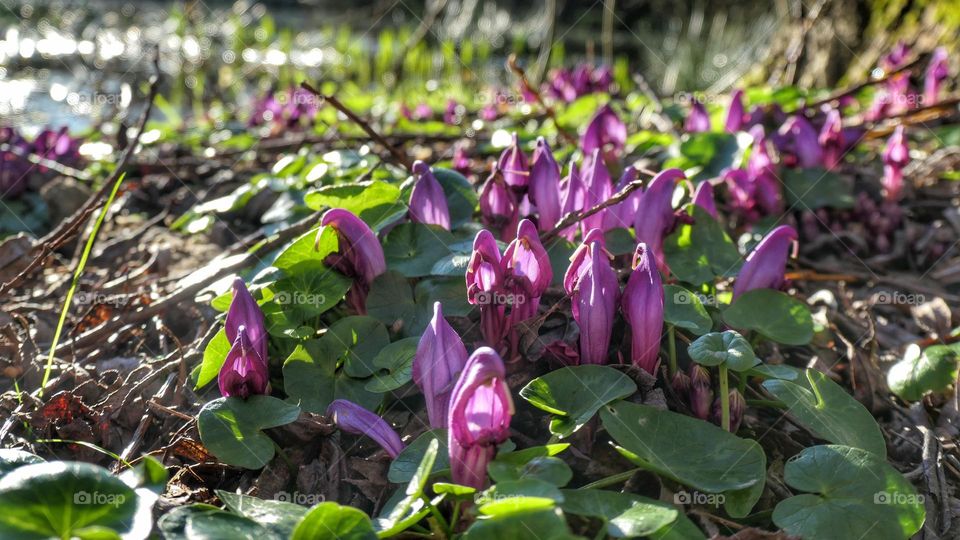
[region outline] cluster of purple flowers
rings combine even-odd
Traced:
[[[608,92],[613,82],[613,73],[609,66],[603,65],[596,67],[586,63],[577,65],[574,69],[560,68],[551,70],[544,85],[545,92],[555,98],[569,103],[586,94],[601,92]]]
[[[263,126],[272,126],[278,129],[302,128],[311,125],[319,108],[318,97],[305,89],[298,86],[290,88],[285,92],[272,89],[263,95],[255,99],[252,105],[252,112],[247,124],[252,127]]]
[[[31,141],[26,140],[14,128],[8,127],[0,128],[0,145],[5,145],[0,151],[0,198],[11,198],[20,194],[26,189],[28,181],[33,173],[44,174],[49,169],[41,163],[34,165],[27,156],[32,155],[68,166],[75,166],[81,162],[79,151],[81,140],[70,136],[65,126],[58,130],[44,129]]]

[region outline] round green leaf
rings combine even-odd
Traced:
[[[606,533],[615,538],[649,536],[660,539],[682,539],[687,540],[705,537],[674,505],[668,503],[632,494],[596,489],[579,489],[575,490],[562,490],[564,501],[561,506],[565,513],[594,517],[607,522]]]
[[[785,482],[797,490],[809,492],[783,500],[775,507],[772,518],[775,524],[790,534],[800,537],[827,540],[844,540],[852,538],[868,538],[882,540],[900,540],[911,537],[922,527],[925,517],[923,498],[903,476],[878,455],[858,448],[836,445],[809,447],[787,462],[784,472]]]
[[[466,540],[501,540],[528,536],[554,540],[565,540],[577,538],[570,533],[561,510],[554,507],[552,499],[538,498],[514,498],[496,503],[485,504],[486,511],[494,513],[485,518],[479,519],[469,527],[462,538]]]
[[[381,206],[397,203],[400,196],[400,189],[395,185],[377,180],[367,182],[326,186],[305,195],[305,204],[313,210],[321,210],[328,207],[345,209],[359,216],[363,211]]]
[[[370,518],[363,512],[355,508],[340,505],[333,502],[323,502],[312,508],[294,530],[291,540],[375,540],[377,536],[374,531]]]
[[[368,409],[375,409],[382,400],[381,394],[365,390],[367,380],[350,377],[344,368],[342,359],[343,347],[338,339],[310,339],[297,346],[284,362],[283,369],[284,389],[289,397],[288,401],[296,403],[306,411],[323,415],[333,399],[348,399]]]
[[[220,329],[208,343],[204,350],[203,357],[198,374],[195,389],[200,389],[216,379],[230,349],[231,345],[227,337],[224,329]]]
[[[742,259],[734,243],[721,226],[709,213],[697,206],[693,206],[691,211],[694,218],[694,223],[681,225],[665,239],[663,250],[671,271],[679,280],[697,285],[712,281],[717,277],[734,276],[742,264]]]
[[[628,397],[637,391],[636,385],[628,376],[612,367],[597,365],[581,365],[561,368],[531,381],[520,392],[521,397],[540,409],[559,416],[561,420],[555,424],[551,422],[551,431],[562,437],[569,436],[592,418],[602,406],[612,401]]]
[[[851,396],[839,385],[817,370],[806,369],[806,379],[799,379],[797,383],[776,379],[765,380],[763,384],[765,389],[787,405],[787,412],[816,437],[835,443],[863,449],[882,457],[886,455],[885,441],[879,426],[871,413],[860,403]]]
[[[430,275],[434,264],[439,260],[450,255],[454,251],[448,247],[456,242],[450,232],[436,226],[431,226],[420,223],[404,223],[397,226],[390,231],[383,243],[384,253],[388,268],[399,272],[407,277],[420,277]]]
[[[217,495],[231,512],[248,518],[262,525],[281,538],[289,538],[294,529],[307,513],[307,509],[297,504],[274,500],[266,500],[255,497],[232,493],[217,489]]]
[[[52,462],[20,466],[0,478],[0,538],[21,539],[71,538],[85,529],[111,530],[130,538],[146,538],[152,525],[150,504],[141,504],[135,491],[105,469],[91,464],[70,462]]]
[[[395,390],[410,382],[412,378],[412,366],[419,340],[418,336],[399,340],[384,347],[373,359],[373,363],[376,369],[373,378],[365,384],[365,389],[371,392],[383,393]]]
[[[267,528],[248,518],[227,512],[220,511],[195,513],[187,517],[184,532],[185,537],[191,540],[220,540],[228,538],[242,538],[272,540],[281,540],[271,533]]]
[[[688,346],[688,353],[695,362],[707,366],[716,366],[724,364],[730,369],[739,372],[747,371],[761,362],[756,357],[750,344],[737,332],[728,330],[723,332],[714,332],[703,335]]]
[[[382,323],[369,316],[354,316],[343,318],[331,325],[321,339],[326,350],[333,353],[333,357],[350,377],[367,377],[374,373],[376,369],[374,359],[381,350],[390,343],[387,330]]]
[[[783,168],[781,172],[788,206],[810,211],[825,207],[838,208],[851,208],[854,204],[852,177],[848,177],[820,168]]]
[[[198,427],[203,444],[219,459],[225,463],[250,469],[260,469],[274,457],[275,449],[273,441],[260,430],[292,423],[299,417],[300,408],[270,396],[258,395],[245,400],[234,397],[217,399],[207,403],[198,414]]]
[[[325,258],[339,249],[339,239],[335,230],[331,227],[324,227],[318,240],[317,236],[319,228],[314,228],[298,237],[279,253],[274,261],[273,266],[286,272],[298,265],[309,264],[316,266],[321,266]]]
[[[782,292],[769,289],[755,289],[742,294],[722,313],[723,320],[732,327],[743,330],[754,330],[770,340],[787,345],[803,345],[809,343],[813,336],[813,321],[809,308],[802,302]]]
[[[915,345],[911,345],[907,350],[903,359],[892,366],[888,372],[887,379],[888,385],[893,392],[904,400],[911,401],[919,400],[928,393],[945,391],[956,380],[958,368],[958,358],[960,351],[956,345],[934,345],[922,351]]]
[[[740,438],[710,423],[681,414],[623,401],[617,401],[601,409],[601,419],[610,436],[622,447],[621,453],[639,466],[706,493],[724,493],[727,512],[735,518],[747,515],[762,493],[766,475],[766,457],[761,447],[755,441]]]
[[[702,303],[700,296],[679,285],[664,285],[665,300],[664,305],[664,322],[679,328],[686,329],[697,335],[702,335],[710,331],[713,323],[712,319]]]

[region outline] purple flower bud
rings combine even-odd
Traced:
[[[924,105],[932,105],[938,101],[941,87],[943,82],[949,77],[949,64],[948,55],[946,49],[942,47],[938,47],[934,52],[932,56],[925,75],[924,86]]]
[[[505,368],[502,360],[492,348],[481,347],[470,356],[452,392],[449,411],[448,438],[452,479],[456,483],[480,489],[486,484],[487,466],[496,453],[496,446],[508,439],[510,421],[515,409],[506,380]]]
[[[325,415],[331,418],[340,430],[353,434],[366,436],[378,443],[392,458],[396,458],[406,447],[392,427],[379,416],[355,403],[344,399],[336,399],[328,407]]]
[[[845,142],[840,111],[836,109],[832,109],[827,113],[825,121],[819,134],[818,141],[822,149],[823,161],[824,166],[828,169],[832,169],[838,166],[842,159],[845,148]]]
[[[620,295],[619,281],[601,242],[590,242],[590,254],[573,284],[573,290],[571,299],[573,315],[580,329],[580,362],[587,364],[606,364],[615,315]]]
[[[553,275],[549,257],[539,238],[536,228],[530,220],[524,219],[519,224],[516,237],[504,251],[503,264],[507,278],[507,288],[513,295],[514,305],[510,317],[510,326],[536,315],[541,297],[551,283]]]
[[[729,393],[729,411],[730,433],[736,433],[741,423],[746,406],[746,402],[742,394],[736,389],[732,389]],[[722,403],[719,397],[714,402],[712,409],[712,419],[717,425],[721,425],[722,421]]]
[[[375,278],[386,271],[385,257],[380,243],[376,235],[365,222],[347,210],[334,208],[327,211],[321,219],[321,227],[317,235],[318,241],[324,228],[330,226],[337,232],[339,241],[338,254],[328,258],[333,267],[355,280],[347,297],[348,302],[359,314],[366,314],[365,299],[371,285]]]
[[[570,258],[570,263],[564,276],[563,283],[564,288],[568,295],[573,295],[576,284],[580,277],[592,263],[592,244],[597,243],[605,250],[605,240],[602,229],[591,229],[584,237],[582,242],[575,250]]]
[[[543,137],[538,137],[537,146],[533,155],[530,178],[529,191],[530,200],[537,208],[539,215],[538,223],[540,231],[549,231],[554,227],[561,217],[560,188],[560,168],[555,159],[549,146]]]
[[[691,378],[684,372],[678,370],[673,376],[671,380],[671,386],[674,392],[681,398],[687,396],[691,389]]]
[[[480,306],[481,330],[486,343],[495,346],[503,339],[506,325],[505,316],[505,306],[500,300],[503,295],[505,283],[500,252],[495,239],[489,231],[484,229],[478,232],[473,245],[473,250],[466,272],[466,285],[469,304]]]
[[[530,172],[527,159],[519,145],[518,135],[514,132],[513,137],[512,144],[503,151],[499,159],[498,166],[507,185],[515,190],[522,191],[528,186]]]
[[[743,89],[738,89],[732,94],[730,104],[725,121],[725,131],[729,133],[735,133],[741,130],[744,125],[746,119],[746,115],[743,100]]]
[[[413,379],[424,394],[429,421],[432,428],[446,428],[447,419],[450,397],[453,387],[468,358],[467,352],[460,337],[444,318],[440,302],[434,302],[434,316],[421,338],[417,348],[412,371]]]
[[[633,364],[654,375],[657,370],[664,315],[664,292],[660,275],[656,267],[654,258],[645,244],[641,242],[636,248],[633,264],[633,270],[628,280],[622,299],[622,310],[625,319],[630,326],[632,334],[631,347],[631,357]]]
[[[261,357],[249,339],[245,327],[241,325],[236,330],[236,337],[218,374],[218,384],[222,397],[239,397],[245,399],[252,395],[262,395],[268,393],[269,383],[268,369],[265,359]]]
[[[763,288],[779,289],[783,285],[787,259],[793,245],[797,242],[798,236],[796,230],[788,225],[781,225],[767,234],[746,258],[745,262],[734,283],[733,294],[734,299],[747,291]]]
[[[581,149],[585,155],[590,155],[596,150],[600,150],[601,154],[609,152],[616,154],[623,150],[626,139],[626,126],[607,103],[597,111],[589,123],[581,139]]]
[[[882,155],[884,166],[884,172],[883,183],[886,199],[890,201],[895,201],[899,199],[903,186],[903,169],[909,162],[909,149],[907,144],[903,125],[898,125],[889,139]]]
[[[705,107],[701,102],[694,98],[691,106],[691,110],[685,122],[684,129],[687,133],[702,132],[709,132],[711,129],[710,117]]]
[[[693,199],[693,204],[703,209],[714,218],[716,219],[718,215],[715,200],[713,184],[709,181],[702,181],[697,187]]]
[[[801,113],[791,117],[785,122],[778,133],[784,141],[785,146],[781,149],[784,155],[784,161],[789,165],[794,165],[804,168],[813,168],[821,166],[823,162],[823,154],[818,141],[818,135],[816,131],[806,118]]]
[[[458,116],[457,110],[458,108],[458,104],[456,100],[452,99],[448,99],[444,114],[444,122],[449,125],[453,125],[457,124]]]
[[[691,410],[696,417],[705,420],[709,419],[713,398],[713,392],[711,386],[711,379],[708,370],[699,364],[691,364],[690,369],[690,380],[689,403]]]
[[[15,197],[23,192],[27,186],[29,174],[33,166],[24,156],[32,151],[30,143],[22,138],[13,127],[0,128],[0,144],[6,144],[11,147],[11,151],[0,151],[0,200]]]
[[[446,197],[442,187],[429,166],[418,160],[413,164],[413,172],[416,179],[411,192],[409,203],[411,221],[421,223],[437,225],[447,230],[450,230],[450,217]]]
[[[582,176],[585,188],[584,209],[590,209],[609,199],[612,195],[613,188],[609,174],[605,166],[599,150],[594,150],[592,154],[584,158]],[[581,230],[583,234],[594,228],[603,228],[605,222],[606,208],[588,217],[581,220]]]
[[[560,184],[560,194],[562,211],[560,215],[566,215],[573,212],[578,212],[583,210],[585,206],[586,188],[580,177],[577,167],[571,163],[568,176],[563,179]],[[572,225],[562,231],[561,235],[569,241],[572,241],[576,231],[576,226]]]
[[[625,200],[608,208],[606,214],[603,226],[604,230],[608,230],[619,227],[629,228],[636,216],[638,205],[643,192],[642,188],[636,188],[629,194]],[[624,170],[614,189],[615,192],[619,192],[638,179],[638,170],[632,166],[628,166]]]
[[[893,71],[902,66],[906,61],[910,54],[911,50],[905,41],[900,40],[888,54],[881,59],[881,67],[888,72]]]
[[[268,334],[266,329],[264,316],[259,306],[248,290],[242,278],[237,277],[232,286],[233,297],[226,315],[225,324],[225,333],[230,343],[235,343],[239,335],[239,328],[246,327],[246,337],[252,347],[256,350],[263,361],[267,361]]]
[[[486,226],[496,231],[500,239],[506,241],[511,238],[519,220],[519,208],[513,192],[508,186],[502,176],[494,170],[483,185],[479,194],[479,202],[482,220]]]
[[[466,175],[470,173],[470,160],[464,144],[458,144],[455,145],[452,160],[452,165],[453,169],[462,174]]]
[[[663,239],[673,226],[675,220],[672,200],[676,184],[681,180],[686,178],[682,170],[673,168],[665,170],[659,173],[650,183],[640,199],[634,225],[637,241],[645,243],[656,259],[658,268],[666,273],[668,269],[663,256]]]
[[[782,191],[776,173],[776,167],[771,157],[762,126],[757,125],[750,131],[754,139],[749,160],[747,164],[747,177],[752,186],[751,193],[756,205],[769,215],[779,213],[782,208],[783,202]]]

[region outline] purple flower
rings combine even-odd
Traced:
[[[405,447],[400,438],[387,422],[377,415],[355,403],[344,399],[336,399],[328,407],[325,415],[331,418],[340,430],[353,434],[366,436],[378,443],[392,458],[396,458]]]
[[[510,316],[510,326],[535,316],[539,307],[540,298],[552,281],[553,274],[548,254],[540,241],[536,228],[530,220],[524,219],[519,224],[516,238],[509,244],[504,252],[502,262],[507,283],[507,289],[512,295],[514,304]]]
[[[454,125],[458,123],[459,114],[458,113],[458,104],[456,100],[452,99],[448,99],[444,114],[444,122],[449,125]]]
[[[375,278],[386,271],[386,265],[383,250],[376,235],[365,222],[347,210],[334,208],[327,211],[321,219],[321,227],[317,234],[318,241],[324,228],[330,226],[337,232],[339,241],[338,253],[328,257],[328,264],[355,280],[347,296],[348,303],[360,314],[366,314],[365,301],[370,287]]]
[[[689,133],[700,132],[709,132],[711,129],[710,117],[704,105],[698,100],[694,98],[691,105],[691,110],[684,124],[684,130]]]
[[[780,183],[776,174],[776,167],[770,155],[763,127],[758,125],[751,129],[751,135],[754,140],[747,166],[747,177],[751,185],[751,194],[755,201],[756,205],[768,214],[776,214],[782,209],[783,201]]]
[[[580,329],[580,362],[587,364],[607,364],[608,350],[620,293],[619,283],[616,274],[611,265],[609,255],[604,248],[602,240],[596,240],[600,229],[593,229],[588,234],[582,247],[584,252],[588,249],[589,253],[572,262],[565,284],[571,297],[572,314]]]
[[[465,145],[459,143],[455,145],[452,160],[452,168],[458,172],[465,175],[470,174],[470,160],[466,150]]]
[[[703,366],[693,363],[690,367],[690,379],[689,402],[691,410],[696,417],[705,420],[709,419],[713,398],[713,392],[711,386],[711,381],[709,372]]]
[[[845,142],[840,111],[836,109],[832,109],[827,113],[825,121],[818,136],[818,142],[822,149],[823,161],[824,166],[828,169],[832,169],[838,166],[842,159],[845,148]]]
[[[242,278],[237,277],[232,286],[232,300],[225,318],[225,333],[230,343],[236,343],[239,336],[239,328],[246,327],[246,337],[261,359],[266,363],[267,359],[268,334],[266,329],[264,316],[259,306],[248,290]]]
[[[27,185],[27,178],[32,166],[24,156],[31,152],[31,145],[19,135],[14,128],[6,127],[0,129],[0,144],[6,144],[19,151],[0,151],[0,199],[14,197],[23,192]]]
[[[533,154],[530,177],[529,190],[530,201],[536,206],[539,216],[538,223],[540,231],[549,231],[554,227],[561,217],[560,188],[560,168],[555,159],[549,146],[543,137],[538,137],[537,146]]]
[[[565,215],[583,210],[585,206],[586,189],[584,184],[575,165],[571,162],[568,176],[561,180],[560,187],[560,194],[562,211],[560,215]],[[576,226],[572,225],[562,231],[561,235],[569,241],[572,241],[576,231]]]
[[[595,149],[593,153],[584,158],[582,177],[585,188],[584,209],[589,209],[609,199],[614,194],[610,176],[605,166],[599,149]],[[581,220],[581,230],[583,234],[594,228],[604,229],[606,210],[605,209]]]
[[[746,258],[745,262],[734,283],[733,294],[734,300],[747,291],[763,288],[779,289],[783,285],[787,259],[792,246],[797,242],[798,236],[796,230],[788,225],[781,225],[767,234]]]
[[[468,357],[467,352],[460,337],[444,318],[440,302],[434,302],[434,315],[419,342],[413,364],[413,380],[424,394],[429,421],[432,428],[445,428],[447,424],[447,417],[451,392],[454,384],[465,365]]]
[[[881,67],[888,72],[893,71],[902,66],[906,61],[910,54],[911,50],[905,41],[900,40],[888,54],[881,59]]]
[[[502,360],[492,348],[481,347],[470,356],[452,392],[449,411],[448,440],[452,478],[455,483],[481,489],[486,484],[487,466],[496,454],[496,447],[509,437],[510,420],[514,412],[514,406],[506,380],[505,368]]]
[[[821,166],[823,162],[823,154],[818,141],[818,135],[816,131],[806,118],[800,113],[789,118],[779,131],[779,136],[783,143],[781,151],[784,156],[784,162],[791,166],[795,165],[804,168],[813,168]]]
[[[909,149],[906,144],[906,139],[903,125],[898,125],[889,139],[882,155],[884,166],[883,182],[886,200],[895,201],[899,199],[903,186],[903,169],[909,162]]]
[[[933,53],[925,75],[924,86],[924,101],[925,105],[932,105],[938,101],[942,83],[949,77],[949,64],[948,55],[946,49],[942,47],[938,47]]]
[[[570,263],[564,275],[563,282],[563,286],[568,295],[573,295],[576,283],[580,276],[592,263],[592,244],[597,243],[601,248],[605,249],[605,238],[602,230],[598,229],[591,229],[584,237],[582,242],[574,251],[570,258]]]
[[[607,208],[603,229],[608,230],[619,227],[628,228],[635,218],[640,200],[643,192],[642,188],[635,188],[624,201]],[[637,180],[638,174],[637,169],[632,166],[627,166],[624,170],[613,191],[618,193]]]
[[[645,244],[641,242],[636,249],[633,262],[633,270],[628,280],[622,299],[622,312],[631,329],[632,334],[631,349],[631,362],[650,373],[655,375],[659,362],[659,352],[664,316],[664,292],[660,276],[654,260]]]
[[[715,219],[718,217],[715,199],[713,184],[709,181],[702,181],[697,187],[693,199],[693,204],[703,209]]]
[[[519,145],[518,135],[514,132],[513,137],[512,144],[503,151],[499,159],[498,165],[506,184],[515,190],[522,191],[528,186],[530,172],[527,159]]]
[[[675,219],[672,204],[673,195],[676,184],[686,177],[681,170],[675,168],[665,170],[659,173],[650,183],[640,199],[634,223],[634,227],[637,241],[646,244],[656,259],[658,268],[664,272],[668,271],[662,249],[664,236],[673,228]]]
[[[506,183],[503,177],[495,169],[481,188],[479,195],[479,202],[482,221],[488,227],[496,231],[500,239],[506,241],[512,237],[519,220],[519,208],[513,192]]]
[[[607,103],[597,111],[589,123],[581,139],[581,150],[586,155],[591,155],[594,151],[599,149],[602,155],[608,152],[616,154],[623,150],[626,139],[626,126]]]
[[[506,326],[504,296],[504,276],[502,268],[501,255],[495,239],[489,231],[484,229],[476,235],[470,260],[466,270],[466,285],[469,304],[480,306],[481,330],[485,340],[490,345],[495,346],[503,339]]]
[[[218,384],[222,397],[238,397],[244,399],[252,395],[268,394],[269,384],[268,370],[265,358],[261,356],[248,337],[246,327],[241,325],[235,331],[236,337],[218,374]]]
[[[743,89],[738,89],[732,94],[730,104],[725,121],[725,131],[729,133],[735,133],[741,130],[747,120],[743,100]]]
[[[437,225],[447,230],[450,230],[450,217],[446,197],[442,188],[429,166],[418,160],[413,164],[413,172],[416,179],[410,197],[409,204],[411,221],[428,224]]]

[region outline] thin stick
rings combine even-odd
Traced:
[[[546,103],[538,89],[533,86],[528,80],[524,70],[517,64],[516,55],[511,54],[507,62],[508,67],[518,78],[521,84],[525,90],[535,97],[536,101],[543,107],[547,116],[552,119],[559,134],[570,144],[575,146],[579,145],[577,137],[561,126],[557,119],[556,111]]]
[[[814,109],[858,92],[864,88],[885,82],[897,75],[916,67],[921,61],[921,56],[905,65],[875,79],[869,79],[837,91],[831,94],[826,97],[811,103],[806,102],[791,113],[804,108]]]
[[[562,217],[555,227],[542,236],[541,241],[546,242],[556,237],[565,229],[609,207],[617,204],[625,200],[635,190],[643,186],[643,180],[637,179],[624,186],[621,190],[608,199],[589,209],[584,211],[577,211],[571,212]],[[654,175],[651,171],[640,170],[641,173],[652,176]]]
[[[402,165],[407,169],[412,171],[412,163],[409,157],[404,153],[392,145],[380,134],[376,131],[365,121],[339,101],[337,98],[331,95],[325,95],[305,81],[301,83],[301,87],[315,95],[317,97],[331,105],[350,119],[379,144],[386,148],[398,163]]]

